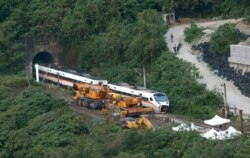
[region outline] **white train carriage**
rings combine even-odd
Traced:
[[[65,86],[72,87],[75,82],[82,82],[90,84],[104,86],[108,86],[108,88],[114,92],[121,94],[132,96],[138,96],[142,97],[142,102],[143,106],[153,108],[156,113],[163,112],[167,112],[169,108],[169,102],[168,98],[166,94],[146,89],[137,89],[133,88],[130,86],[126,85],[122,85],[108,84],[108,80],[93,79],[95,78],[86,77],[66,72],[47,67],[36,64],[35,63],[36,80],[38,83],[41,79],[45,79]]]
[[[165,112],[167,112],[169,108],[169,101],[167,96],[163,93],[153,91],[146,89],[141,90],[137,89],[134,89],[130,87],[125,86],[121,86],[112,84],[108,84],[109,89],[110,89],[115,92],[118,93],[126,95],[134,96],[138,96],[142,97],[142,102],[143,106],[153,108],[156,113]]]
[[[95,85],[102,85],[106,86],[108,83],[108,81],[106,80],[94,79],[95,78],[86,77],[70,73],[62,71],[47,67],[36,64],[35,63],[36,81],[38,82],[40,81],[40,77],[41,78],[54,82],[58,83],[65,86],[73,87],[73,83],[78,82],[82,82]]]

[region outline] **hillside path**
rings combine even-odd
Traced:
[[[168,32],[164,35],[166,40],[167,45],[170,51],[174,52],[173,48],[175,44],[177,45],[180,41],[184,44],[181,48],[177,57],[193,64],[197,68],[198,68],[200,74],[203,78],[198,80],[198,82],[206,84],[207,89],[211,90],[215,90],[215,89],[220,92],[223,92],[223,86],[220,85],[226,84],[226,88],[227,102],[230,107],[235,107],[243,110],[243,114],[250,114],[250,98],[246,97],[243,95],[241,93],[237,88],[237,87],[233,85],[232,81],[227,81],[212,73],[212,71],[204,61],[198,61],[197,59],[197,55],[192,54],[193,50],[191,49],[191,45],[185,42],[184,39],[184,29],[190,25],[191,24],[185,24],[181,25],[175,26],[169,28]],[[197,23],[199,26],[206,27],[213,27],[215,28],[225,23],[231,22],[232,23],[238,22],[240,19],[238,20],[229,20],[211,21],[207,22]],[[172,42],[171,43],[170,34],[173,33],[174,37],[174,41]]]

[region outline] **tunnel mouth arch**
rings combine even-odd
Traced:
[[[33,57],[32,64],[32,65],[37,64],[47,65],[52,64],[54,63],[54,59],[52,55],[48,52],[47,51],[43,51],[38,53]]]

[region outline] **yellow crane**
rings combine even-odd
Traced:
[[[127,116],[138,115],[145,113],[153,112],[153,108],[143,107],[142,104],[142,98],[140,97],[135,97],[118,94],[111,91],[106,87],[97,85],[93,85],[84,83],[76,83],[72,86],[75,90],[75,95],[71,98],[77,101],[78,105],[83,106],[84,106],[95,109],[100,109],[105,108],[107,104],[110,104],[116,107],[120,110],[120,114],[123,116]]]

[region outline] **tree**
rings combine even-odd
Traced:
[[[155,60],[160,54],[163,50],[166,50],[166,46],[165,41],[163,37],[163,33],[166,31],[161,16],[156,11],[152,10],[146,10],[138,15],[139,20],[135,28],[134,32],[135,36],[132,39],[128,48],[127,58],[131,60],[132,65],[139,66],[143,66],[147,65],[151,66]]]
[[[185,36],[185,41],[190,43],[202,37],[203,34],[204,36],[203,30],[202,32],[202,28],[199,28],[197,24],[193,23],[191,23],[190,27],[185,28],[184,32]]]
[[[236,44],[240,42],[240,34],[239,30],[236,29],[234,24],[230,24],[228,23],[219,27],[212,35],[210,41],[210,45],[209,52],[215,53],[223,55],[225,55],[229,56],[230,52],[230,44]]]

